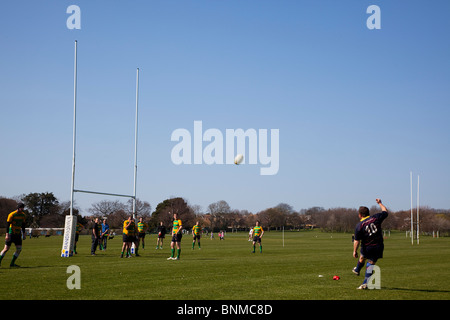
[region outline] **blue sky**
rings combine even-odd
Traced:
[[[420,205],[450,209],[450,125],[450,60],[449,21],[450,1],[275,0],[67,1],[2,1],[0,5],[0,195],[9,197],[31,192],[53,192],[62,202],[70,199],[72,148],[74,40],[78,40],[78,92],[76,189],[131,194],[133,189],[135,81],[136,68],[140,68],[138,173],[137,196],[153,206],[171,196],[181,196],[206,211],[208,204],[225,199],[232,208],[256,212],[283,202],[290,204],[297,210],[314,206],[345,207],[372,206],[378,196],[393,210],[408,209],[410,204],[409,173],[414,174],[414,195],[420,174]],[[195,120],[202,120],[203,129],[215,128],[225,133],[226,129],[280,129],[280,167],[276,176],[259,175],[260,165],[174,165],[171,160],[171,151],[175,144],[170,139],[173,130],[184,127],[192,133]],[[81,8],[81,30],[68,30],[66,8],[73,3]],[[374,4],[381,8],[381,30],[368,30],[366,7]],[[94,202],[111,198],[76,193],[76,204],[84,210]]]

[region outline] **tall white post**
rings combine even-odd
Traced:
[[[419,176],[418,174],[418,178],[417,193],[417,220],[416,224],[417,222],[417,228],[416,226],[417,232],[417,244],[419,244]]]
[[[74,192],[75,170],[75,165],[76,143],[76,112],[77,90],[77,42],[75,39],[75,44],[74,67],[74,100],[73,123],[73,147],[72,168],[71,189],[70,212],[70,216],[73,216],[73,212]]]
[[[134,173],[134,181],[133,202],[133,217],[136,218],[136,194],[137,174],[137,155],[138,135],[138,101],[139,95],[138,97],[139,91],[139,68],[137,68],[136,75],[136,102],[135,123],[135,152]]]
[[[62,249],[61,253],[61,257],[69,257],[73,256],[77,221],[77,217],[73,215],[74,190],[75,166],[76,135],[76,109],[77,87],[77,42],[75,39],[74,71],[74,102],[73,125],[73,148],[72,167],[71,190],[70,211],[70,215],[65,217],[65,224]]]
[[[413,244],[414,237],[413,220],[413,200],[412,181],[412,172],[410,172],[410,190],[411,208],[411,235],[410,233],[411,239],[411,244]]]

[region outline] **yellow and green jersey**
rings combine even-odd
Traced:
[[[22,227],[25,226],[25,214],[17,210],[12,212],[8,215],[7,222],[9,225],[8,233],[11,234],[20,235],[21,233]]]
[[[146,232],[148,228],[148,224],[144,222],[138,222],[137,225],[139,234],[140,233],[144,233]]]
[[[83,225],[81,223],[77,223],[76,228],[76,234],[80,234],[81,230],[83,229]]]
[[[131,221],[127,227],[128,221],[129,220],[125,220],[123,226],[123,233],[129,236],[134,236],[136,231],[136,226],[134,221]]]
[[[194,225],[194,227],[192,229],[193,234],[198,235],[199,235],[201,231],[201,227],[198,225]]]
[[[255,226],[253,229],[253,235],[256,236],[261,236],[262,232],[263,232],[263,228],[260,226]]]
[[[182,223],[180,219],[178,219],[173,221],[173,228],[172,233],[174,234],[178,233],[178,232],[181,228],[182,227]]]

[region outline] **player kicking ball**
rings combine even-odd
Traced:
[[[381,199],[376,199],[377,204],[381,207],[382,212],[370,216],[369,208],[361,206],[359,209],[358,213],[360,221],[356,226],[353,246],[353,257],[358,258],[357,249],[361,247],[357,266],[351,271],[358,276],[366,261],[367,261],[364,282],[356,289],[367,289],[367,283],[373,272],[374,266],[376,264],[377,260],[383,257],[384,245],[381,225],[384,219],[388,217],[388,213],[386,207],[382,204]]]

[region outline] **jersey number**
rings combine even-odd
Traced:
[[[366,225],[365,230],[369,235],[370,236],[371,236],[377,232],[377,228],[374,223],[370,223],[369,225]]]

